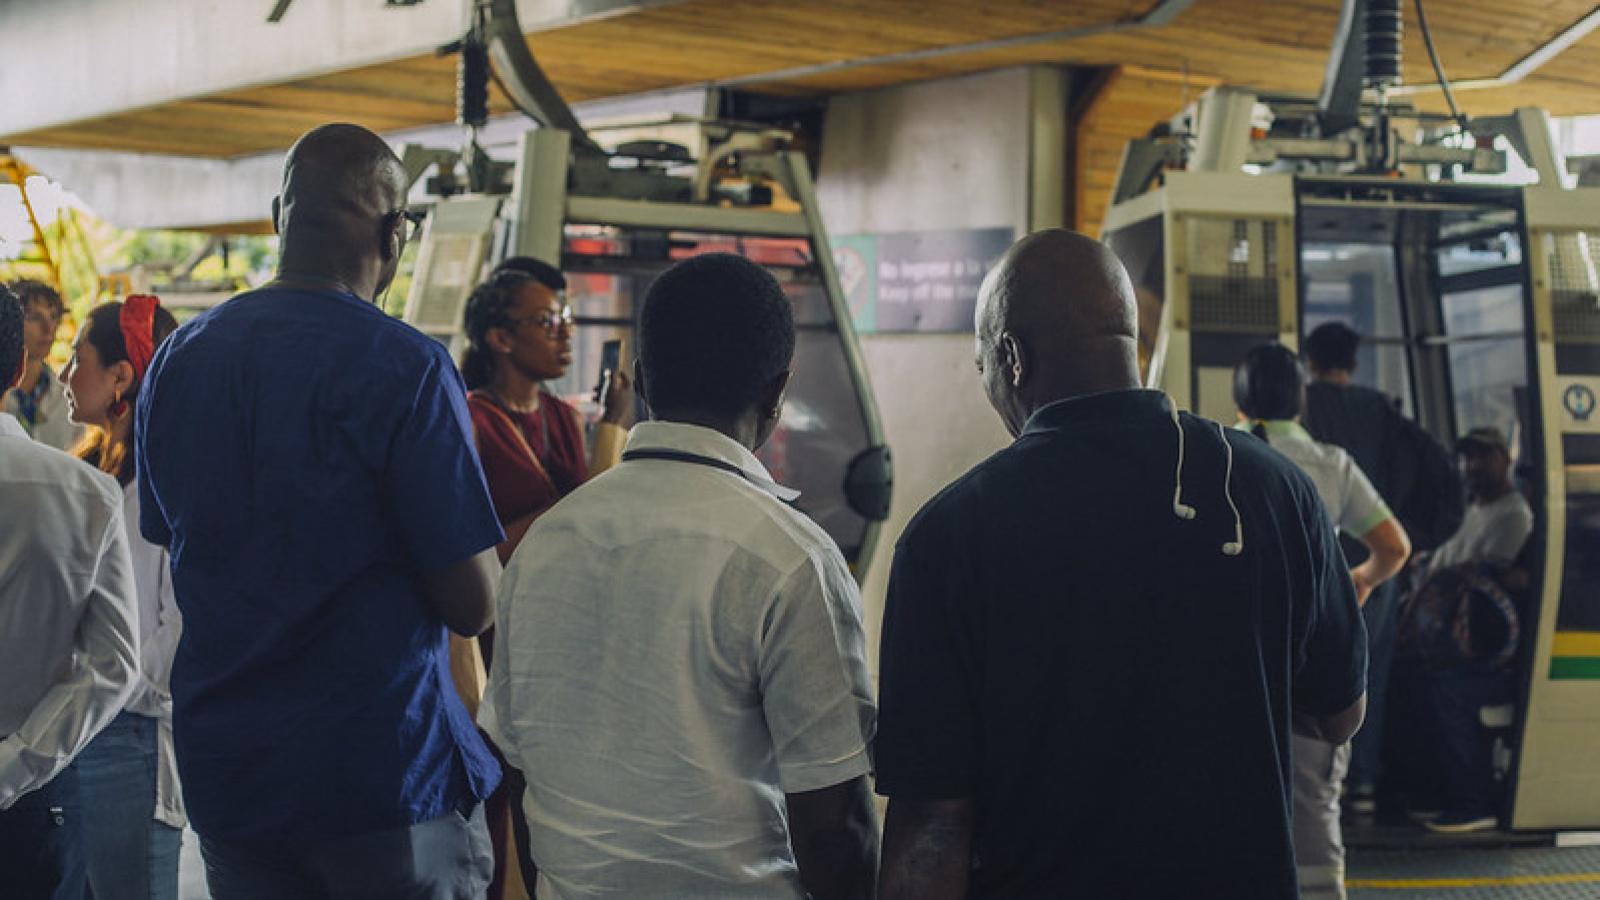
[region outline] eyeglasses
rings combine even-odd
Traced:
[[[414,240],[421,229],[427,214],[407,209],[399,209],[388,214],[396,219],[396,227],[402,228],[401,235],[402,247]]]
[[[574,326],[575,320],[574,313],[570,305],[563,305],[558,312],[545,312],[535,316],[523,317],[510,317],[505,320],[507,324],[514,328],[526,323],[534,323],[545,330],[550,337],[557,337],[562,330],[569,330]]]

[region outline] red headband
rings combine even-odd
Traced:
[[[120,312],[119,322],[128,359],[134,370],[135,382],[142,379],[153,357],[155,346],[153,334],[154,324],[154,312],[161,302],[154,295],[130,295],[124,299]]]

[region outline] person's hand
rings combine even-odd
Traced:
[[[613,373],[609,379],[602,402],[604,410],[601,421],[627,428],[634,411],[634,392],[630,376],[625,372],[620,370]]]
[[[1355,589],[1358,606],[1364,606],[1373,589],[1374,586],[1368,583],[1362,572],[1357,569],[1350,570],[1351,579]]]

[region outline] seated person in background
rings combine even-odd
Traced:
[[[50,368],[46,362],[65,312],[64,304],[58,292],[43,282],[24,279],[12,282],[9,287],[22,303],[24,314],[24,337],[28,359],[19,383],[9,390],[1,391],[0,412],[12,414],[36,441],[61,450],[70,450],[81,438],[83,429],[69,420],[69,414],[62,381]]]
[[[1410,554],[1410,543],[1403,528],[1349,454],[1339,447],[1314,441],[1297,420],[1303,409],[1305,378],[1296,355],[1280,344],[1267,344],[1252,349],[1235,369],[1234,396],[1242,420],[1251,424],[1251,430],[1308,474],[1336,529],[1367,547],[1368,558],[1349,572],[1361,602],[1400,571]],[[1340,821],[1340,788],[1351,755],[1350,742],[1331,744],[1298,727],[1293,738],[1295,847],[1302,899],[1344,898],[1344,851]]]
[[[875,718],[859,594],[841,553],[821,527],[787,505],[796,494],[776,484],[754,454],[778,425],[796,340],[790,302],[769,272],[738,256],[708,253],[676,264],[650,286],[640,316],[637,378],[653,419],[632,429],[622,463],[539,518],[505,571],[498,599],[498,649],[483,707],[484,728],[529,781],[524,801],[543,900],[611,897],[870,898],[877,862],[877,828],[867,780]]]
[[[1508,441],[1501,431],[1491,427],[1472,428],[1457,444],[1456,451],[1470,498],[1460,529],[1425,559],[1428,574],[1465,562],[1488,563],[1501,569],[1510,568],[1532,531],[1534,520],[1530,506],[1511,481],[1511,461]]]
[[[85,894],[77,772],[69,763],[121,710],[139,683],[139,624],[122,495],[115,480],[60,451],[33,441],[11,413],[0,412],[0,894],[11,900],[48,900]],[[0,284],[0,390],[12,387],[25,369],[24,314],[18,298]]]
[[[1500,583],[1533,531],[1533,512],[1510,478],[1511,461],[1508,443],[1499,429],[1473,428],[1456,446],[1470,497],[1462,528],[1424,561],[1425,581],[1402,615],[1400,657],[1396,673],[1397,696],[1406,708],[1393,721],[1406,727],[1394,758],[1411,763],[1403,773],[1414,803],[1443,810],[1437,817],[1418,812],[1428,829],[1445,834],[1489,830],[1497,825],[1497,800],[1490,750],[1479,718],[1482,708],[1512,702],[1515,681],[1508,662],[1514,656],[1495,649],[1515,642],[1517,619]]]

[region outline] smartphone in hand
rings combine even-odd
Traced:
[[[602,344],[601,355],[597,384],[594,390],[594,401],[603,403],[613,375],[617,372],[621,364],[623,345],[623,340],[619,339],[607,340]]]

